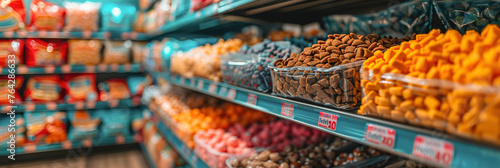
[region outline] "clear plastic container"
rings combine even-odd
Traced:
[[[230,158],[240,159],[248,157],[254,152],[253,150],[247,153],[240,154],[222,153],[215,150],[211,148],[208,144],[204,144],[198,137],[199,133],[194,136],[195,146],[194,151],[209,167],[216,168],[225,168],[226,166],[226,161]]]
[[[302,67],[282,68],[278,68],[274,66],[270,66],[273,83],[273,94],[286,97],[296,97],[339,108],[346,109],[356,109],[361,103],[361,97],[360,76],[359,71],[364,61],[356,61],[356,62],[340,65],[327,69],[312,67]]]
[[[455,82],[437,79],[425,79],[412,77],[407,75],[386,73],[379,75],[375,75],[372,70],[364,71],[362,69],[361,74],[362,79],[361,84],[363,92],[362,105],[357,114],[369,115],[400,122],[434,129],[443,130],[451,134],[499,144],[500,142],[500,115],[498,115],[498,107],[500,107],[500,87],[496,86],[491,86],[471,84],[460,84]]]
[[[257,55],[253,54],[233,53],[235,54],[229,54],[222,58],[222,63],[221,67],[223,79],[223,81],[230,84],[247,88],[264,92],[270,92],[272,87],[272,82],[271,75],[269,69],[268,64],[273,62],[276,59],[268,58],[257,58]]]

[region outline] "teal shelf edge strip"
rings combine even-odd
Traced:
[[[160,77],[170,80],[172,84],[200,92],[238,104],[258,110],[320,130],[366,145],[375,147],[393,154],[410,158],[439,167],[453,167],[458,168],[462,167],[466,168],[471,167],[489,167],[492,165],[500,165],[500,151],[498,147],[460,138],[440,132],[416,127],[370,117],[355,114],[355,111],[348,111],[329,108],[292,100],[246,89],[224,83],[220,83],[198,78],[186,78],[176,75],[169,76],[167,73],[153,73],[153,76]],[[369,124],[395,131],[394,142],[392,147],[375,144],[366,140],[366,136],[367,128]],[[418,156],[418,150],[414,151],[417,146],[421,149],[421,143],[414,143],[421,140],[421,136],[430,141],[438,142],[445,146],[451,145],[451,149],[442,149],[440,154],[435,151],[427,150],[432,155],[439,157],[439,159],[433,158],[429,158],[425,159]],[[331,125],[325,128],[323,124],[319,124],[320,118],[325,120],[324,116],[320,117],[320,113],[336,116],[336,120],[335,129],[331,129]],[[426,148],[420,151],[426,151]]]
[[[194,151],[187,146],[173,133],[171,129],[167,128],[167,127],[164,123],[163,119],[153,112],[151,112],[153,116],[153,118],[152,116],[153,121],[160,132],[176,151],[188,162],[191,167],[202,168],[208,168],[207,164],[202,161],[195,153]]]
[[[33,145],[23,146],[15,148],[15,155],[31,153],[43,152],[61,150],[68,150],[81,148],[94,147],[114,145],[128,144],[135,143],[134,136],[126,136],[122,138],[114,137],[106,137],[98,136],[93,138],[91,142],[92,142],[90,146],[83,141],[79,141],[73,142],[68,141],[61,143],[45,145],[39,145],[37,146]],[[0,156],[7,156],[11,154],[8,150],[0,150]]]
[[[116,100],[105,101],[89,102],[82,102],[68,103],[58,104],[55,102],[48,102],[44,104],[37,104],[29,103],[21,105],[4,106],[0,106],[1,112],[4,113],[8,113],[12,110],[15,110],[15,112],[34,111],[59,110],[71,110],[92,109],[115,108],[124,108],[137,107],[141,106],[140,97],[134,97],[130,99]]]
[[[137,73],[144,72],[140,64],[127,64],[121,65],[113,64],[109,65],[105,64],[93,66],[77,65],[65,65],[58,67],[51,66],[47,67],[34,67],[20,66],[15,69],[15,74],[19,75],[26,74],[57,74],[80,73]],[[5,75],[12,74],[8,71],[12,70],[8,68],[1,68],[1,75]]]

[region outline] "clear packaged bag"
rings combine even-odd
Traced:
[[[101,51],[102,45],[101,41],[97,40],[76,40],[72,39],[68,41],[69,45],[68,64],[77,65],[96,65],[100,63],[101,59]]]
[[[99,27],[99,9],[102,3],[92,2],[86,2],[82,3],[72,2],[65,2],[64,5],[67,10],[66,15],[66,21],[64,31],[98,31]]]
[[[460,1],[444,0],[434,0],[433,3],[437,15],[440,20],[444,25],[446,29],[455,29],[459,31],[463,34],[468,30],[475,30],[480,32],[484,29],[486,25],[491,24],[495,24],[500,25],[500,19],[498,14],[500,11],[500,2],[492,0],[464,0]]]
[[[103,60],[102,63],[107,64],[125,64],[130,62],[130,58],[129,58],[132,45],[132,42],[129,40],[125,41],[105,41],[104,44]]]

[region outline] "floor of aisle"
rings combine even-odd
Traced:
[[[127,148],[123,149],[117,149],[109,150],[111,149],[98,150],[90,152],[90,154],[85,156],[71,157],[69,153],[65,156],[59,156],[53,157],[49,159],[45,158],[34,161],[28,161],[16,159],[19,162],[6,166],[0,166],[0,168],[145,168],[149,167],[147,161],[140,148]]]

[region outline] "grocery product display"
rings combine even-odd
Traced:
[[[346,167],[394,168],[399,167],[494,167],[500,163],[500,118],[497,113],[500,78],[499,59],[500,28],[497,16],[498,2],[489,0],[473,1],[419,0],[401,1],[346,1],[205,0],[75,1],[30,0],[26,1],[12,0],[0,3],[0,101],[1,121],[0,129],[1,155],[11,160],[30,162],[32,157],[51,157],[57,153],[96,148],[113,150],[130,145],[141,151],[149,167],[275,168]],[[81,155],[87,165],[110,167],[114,165],[89,164],[98,158],[91,152]]]

